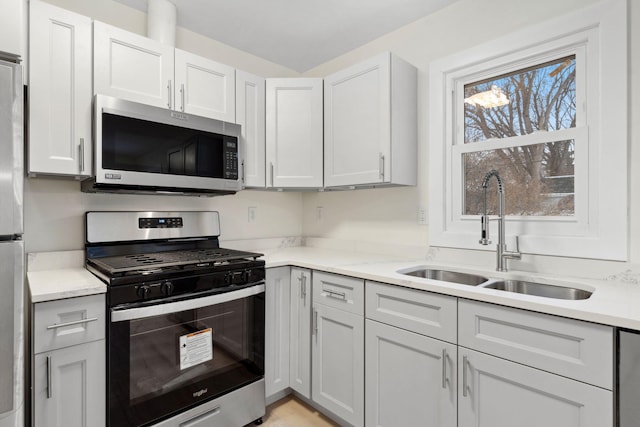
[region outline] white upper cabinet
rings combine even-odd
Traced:
[[[315,78],[266,79],[266,141],[267,187],[276,188],[321,188],[323,184],[323,165],[322,158],[323,136],[322,130],[323,126],[322,109],[323,104],[322,91],[322,79]]]
[[[392,54],[387,52],[326,77],[324,83],[324,178],[326,187],[381,185],[415,185],[417,173],[417,72],[416,68]]]
[[[94,92],[128,100],[161,107],[173,108],[174,48],[145,37],[99,22],[94,20]]]
[[[0,14],[0,51],[22,56],[23,52],[22,42],[24,37],[23,32],[23,17],[25,0],[0,0],[0,9],[3,11]]]
[[[92,46],[91,41],[91,19],[40,1],[30,1],[30,38],[29,133],[28,170],[30,176],[41,174],[80,177],[91,175],[91,106],[92,102],[91,67]]]
[[[98,22],[94,22],[94,92],[141,103],[183,111],[187,113],[235,123],[236,108],[235,103],[235,69],[231,67],[158,42],[149,38]]]
[[[213,118],[229,122],[236,122],[235,95],[235,69],[231,67],[199,56],[179,49],[175,49],[175,98],[174,109],[188,113]]]
[[[264,188],[266,184],[265,167],[266,163],[265,154],[265,79],[240,70],[236,70],[236,123],[241,125],[241,136],[242,140],[240,145],[244,152],[243,156],[244,162],[242,170],[245,187],[257,187]]]

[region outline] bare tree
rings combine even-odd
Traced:
[[[542,131],[552,131],[576,126],[575,57],[570,57],[465,87],[465,98],[499,87],[509,101],[506,105],[485,108],[477,104],[465,103],[465,143],[469,143],[524,135]],[[464,206],[466,214],[477,214],[482,210],[483,194],[480,184],[485,173],[492,169],[498,170],[502,177],[508,194],[506,210],[508,214],[523,215],[560,215],[573,214],[573,198],[572,193],[574,169],[574,140],[565,140],[546,143],[469,153],[465,155],[464,162],[466,189]],[[552,200],[549,194],[567,194]],[[490,206],[495,206],[496,200],[489,200]]]

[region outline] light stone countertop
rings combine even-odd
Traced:
[[[32,303],[36,303],[103,293],[107,290],[106,285],[94,275],[84,268],[84,251],[61,251],[59,252],[31,253],[27,254],[27,279]]]
[[[292,266],[318,270],[416,289],[530,310],[603,324],[640,330],[640,284],[635,277],[604,280],[560,278],[536,274],[516,272],[500,273],[490,269],[465,269],[458,266],[436,265],[428,264],[430,268],[438,268],[482,275],[491,279],[514,278],[551,284],[572,286],[594,292],[590,299],[573,301],[526,295],[403,275],[396,271],[426,265],[425,260],[310,247],[286,247],[275,249],[261,250],[267,267]],[[107,292],[105,284],[84,268],[83,251],[58,252],[29,254],[27,275],[33,303]]]
[[[424,259],[393,258],[387,255],[375,255],[305,247],[291,247],[264,251],[267,268],[289,265],[318,270],[443,294],[540,312],[603,324],[640,330],[640,285],[634,276],[627,280],[616,279],[604,280],[560,278],[534,273],[510,272],[502,273],[489,268],[485,270],[475,268],[467,269],[449,265],[437,264],[427,264]],[[550,284],[570,286],[594,292],[587,300],[565,300],[533,296],[409,276],[397,272],[398,270],[409,269],[417,266],[425,266],[436,269],[447,269],[474,274],[478,274],[491,279],[519,279]]]

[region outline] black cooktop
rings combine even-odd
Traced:
[[[179,266],[199,265],[200,266],[211,266],[227,264],[233,261],[249,259],[255,259],[261,256],[261,254],[222,248],[199,248],[193,249],[158,252],[138,253],[109,256],[91,259],[88,261],[105,274],[112,275],[116,275],[120,273],[152,271],[158,269]]]

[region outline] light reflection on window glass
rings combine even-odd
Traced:
[[[505,199],[505,213],[509,215],[554,216],[571,216],[575,214],[574,195],[574,162],[575,144],[573,140],[567,140],[505,149],[481,151],[463,154],[463,161],[465,190],[463,214],[468,215],[482,214],[484,196],[482,182],[486,173],[494,168],[498,171],[504,183]],[[496,214],[498,204],[495,180],[491,180],[487,193],[487,205],[490,213]]]
[[[539,131],[550,131],[576,127],[576,110],[575,57],[574,55],[487,80],[464,85],[464,143],[470,143],[529,134]]]

